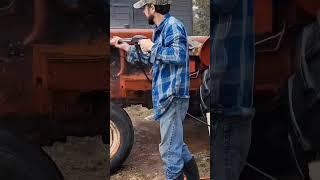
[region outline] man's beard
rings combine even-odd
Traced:
[[[154,15],[150,15],[148,18],[148,22],[150,25],[154,25],[155,24],[154,19]]]

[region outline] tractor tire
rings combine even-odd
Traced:
[[[44,152],[40,146],[28,144],[24,139],[16,137],[8,132],[0,130],[0,179],[15,180],[22,180],[20,179],[29,180],[62,180],[64,179],[61,173],[56,165],[48,155]]]
[[[320,19],[319,17],[319,21],[311,25],[313,29],[310,33],[310,37],[313,41],[311,45],[309,45],[313,47],[308,48],[308,52],[306,52],[308,66],[310,71],[311,76],[313,80],[316,91],[317,94],[320,95],[320,56]],[[303,130],[306,137],[310,142],[312,146],[314,151],[316,151],[320,152],[320,147],[319,142],[320,134],[319,130],[320,126],[320,97],[317,97],[317,100],[306,114],[305,119]]]
[[[302,129],[306,138],[307,138],[312,146],[312,151],[315,151],[320,152],[320,146],[319,142],[320,134],[319,127],[320,129],[320,100],[318,100],[318,102],[313,105],[313,106],[308,112],[305,117],[304,124],[303,128]],[[318,54],[318,55],[314,57],[313,62],[310,63],[311,66],[314,73],[318,73],[318,76],[316,77],[320,78],[319,67],[320,69],[320,50]],[[319,86],[320,84],[320,80],[319,78],[317,82]],[[318,68],[318,70],[315,69]],[[318,92],[319,93],[320,95],[320,92]]]
[[[298,56],[301,63],[301,67],[297,73],[293,76],[292,85],[292,108],[296,117],[297,126],[300,128],[302,134],[307,141],[306,141],[309,147],[309,150],[316,151],[320,152],[319,137],[320,139],[319,127],[320,129],[320,120],[319,122],[320,114],[319,112],[320,108],[320,74],[319,70],[320,66],[320,17],[319,20],[305,27],[303,30],[299,44],[300,45],[298,50],[300,49]]]
[[[123,162],[126,160],[130,153],[134,142],[134,132],[132,123],[130,118],[126,112],[120,107],[116,106],[115,104],[111,103],[110,108],[110,169],[111,173],[112,173],[119,169]]]

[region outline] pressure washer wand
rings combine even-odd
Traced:
[[[131,44],[132,42],[132,38],[123,38],[118,41],[120,44],[125,42],[126,43],[127,43]]]
[[[125,42],[129,44],[135,44],[133,45],[138,44],[139,41],[143,39],[147,39],[147,37],[142,35],[136,35],[131,38],[123,38],[119,40],[119,43],[121,43]]]

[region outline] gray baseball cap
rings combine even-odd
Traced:
[[[172,0],[140,0],[133,5],[134,8],[139,9],[143,7],[147,4],[162,5],[171,4],[172,2]]]

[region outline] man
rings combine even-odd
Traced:
[[[213,84],[211,100],[212,107],[220,109],[214,112],[224,112],[221,114],[212,114],[214,127],[211,145],[211,178],[214,180],[235,180],[239,179],[240,174],[246,164],[246,160],[251,142],[251,122],[254,115],[253,98],[254,76],[254,62],[255,58],[253,22],[253,0],[211,0],[211,38],[213,46],[211,48],[211,65]]]
[[[196,180],[200,179],[196,163],[193,157],[183,139],[183,127],[182,122],[184,121],[189,105],[189,88],[190,84],[189,69],[189,62],[187,34],[183,24],[174,17],[169,14],[171,1],[169,0],[141,0],[132,5],[137,9],[143,8],[146,16],[150,25],[155,25],[155,27],[152,40],[148,39],[140,40],[139,44],[144,53],[142,55],[142,62],[146,64],[153,64],[153,69],[152,92],[154,115],[154,119],[160,123],[161,142],[159,145],[160,156],[164,163],[165,174],[167,180],[183,179],[184,174],[191,180]],[[133,63],[138,62],[138,55],[135,47],[125,43],[119,43],[120,37],[113,37],[110,43],[127,52],[127,61]]]

